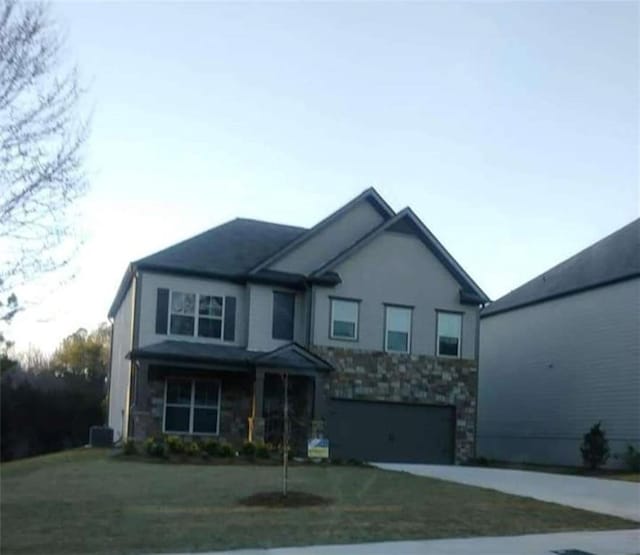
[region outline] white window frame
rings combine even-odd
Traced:
[[[442,358],[457,359],[461,358],[462,350],[463,322],[464,313],[448,310],[442,310],[438,309],[436,312],[436,356]],[[460,324],[459,329],[458,346],[456,355],[440,354],[440,341],[439,318],[442,313],[459,317]]]
[[[223,340],[224,335],[225,307],[226,303],[224,295],[204,294],[196,294],[197,299],[196,306],[196,318],[197,318],[194,329],[194,337],[202,338],[203,339]],[[200,297],[218,297],[222,299],[222,311],[220,317],[202,316],[199,313]],[[201,317],[206,319],[215,320],[220,319],[220,337],[200,336],[199,333],[199,320]]]
[[[193,314],[194,322],[194,331],[196,330],[197,324],[198,295],[194,293],[190,292],[183,291],[177,290],[170,290],[169,302],[168,317],[167,329],[168,335],[172,335],[176,337],[190,337],[185,334],[178,334],[172,333],[171,328],[171,319],[174,314],[172,310],[173,304],[173,298],[174,294],[189,295],[194,295],[194,316]],[[189,315],[174,313],[178,316],[187,316]]]
[[[330,310],[329,335],[330,339],[341,341],[355,342],[359,341],[359,328],[360,306],[360,300],[347,298],[335,297],[330,297]],[[334,334],[334,303],[338,302],[356,304],[356,318],[354,322],[354,337],[347,337]]]
[[[164,396],[163,417],[162,429],[164,434],[179,435],[212,436],[220,436],[221,395],[222,387],[221,380],[204,378],[187,378],[176,376],[169,376],[165,378]],[[193,428],[194,412],[196,408],[213,409],[208,405],[195,405],[195,386],[196,382],[212,382],[217,383],[218,388],[216,433],[206,432],[194,432]],[[167,430],[166,425],[166,410],[168,406],[172,406],[186,408],[184,404],[167,403],[168,381],[177,381],[190,382],[191,386],[191,394],[189,408],[189,431],[183,431]]]
[[[175,337],[193,337],[206,340],[224,341],[224,325],[226,313],[226,299],[225,295],[210,293],[197,293],[170,289],[168,314],[167,317],[167,335]],[[185,294],[193,294],[195,297],[194,320],[194,334],[192,335],[176,334],[171,332],[172,301],[174,293]],[[199,304],[201,296],[214,297],[218,297],[222,298],[221,334],[219,338],[215,337],[201,336],[198,334],[199,330]],[[216,319],[206,316],[203,318]]]
[[[413,307],[404,305],[384,304],[384,348],[385,352],[401,354],[410,354],[411,352],[412,331],[413,319]],[[402,351],[389,349],[388,344],[388,332],[390,331],[388,325],[388,313],[389,309],[397,309],[409,311],[409,326],[407,342],[407,351]]]

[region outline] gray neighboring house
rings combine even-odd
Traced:
[[[464,462],[475,454],[479,307],[489,299],[409,208],[396,212],[371,188],[310,229],[244,219],[233,220],[129,265],[109,312],[113,337],[110,367],[109,422],[117,439],[132,438],[138,440],[160,433],[219,438],[236,445],[248,440],[278,443],[282,437],[283,373],[288,373],[294,445],[304,455],[309,437],[329,437],[331,457],[384,461],[429,462]]]
[[[506,461],[580,466],[581,462],[579,447],[583,436],[594,423],[601,421],[608,435],[611,453],[621,453],[630,444],[640,450],[640,218],[487,306],[481,313],[479,413],[478,422],[478,455]],[[612,457],[609,465],[620,465],[622,461]]]

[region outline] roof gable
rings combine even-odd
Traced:
[[[387,231],[409,234],[415,236],[434,254],[438,261],[442,264],[461,286],[461,301],[465,304],[481,304],[489,301],[488,297],[422,222],[409,207],[400,211],[397,215],[376,228],[312,273],[312,277],[317,277],[333,270],[342,262],[353,255]]]
[[[344,219],[349,213],[354,211],[360,205],[365,202],[374,209],[383,221],[387,221],[394,216],[394,212],[379,194],[373,188],[369,188],[310,229],[300,235],[290,243],[269,257],[262,261],[251,270],[252,274],[273,266],[289,255],[291,255],[299,249],[304,249],[308,248],[311,241]],[[275,268],[281,270],[283,268]]]
[[[298,369],[303,370],[330,370],[332,367],[328,362],[309,351],[297,343],[290,343],[273,351],[260,355],[253,360],[256,365],[266,366]]]
[[[492,303],[482,311],[481,316],[486,317],[522,307],[601,286],[640,276],[640,218],[639,218],[526,283]]]

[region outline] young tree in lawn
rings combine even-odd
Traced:
[[[82,148],[88,127],[79,115],[78,104],[81,94],[76,70],[63,65],[61,32],[52,19],[47,6],[40,3],[19,3],[14,0],[0,0],[0,323],[10,321],[20,307],[14,291],[19,286],[67,264],[73,250],[70,245],[69,207],[85,191],[87,183],[82,167]]]

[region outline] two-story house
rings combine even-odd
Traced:
[[[215,436],[237,445],[247,440],[277,442],[282,431],[283,375],[287,374],[294,441],[302,452],[308,437],[329,437],[331,457],[380,461],[459,462],[473,456],[475,446],[479,307],[489,299],[409,208],[395,213],[374,189],[369,189],[310,229],[244,219],[233,220],[129,265],[110,310],[113,336],[110,372],[109,423],[118,438],[142,439],[156,433]]]

